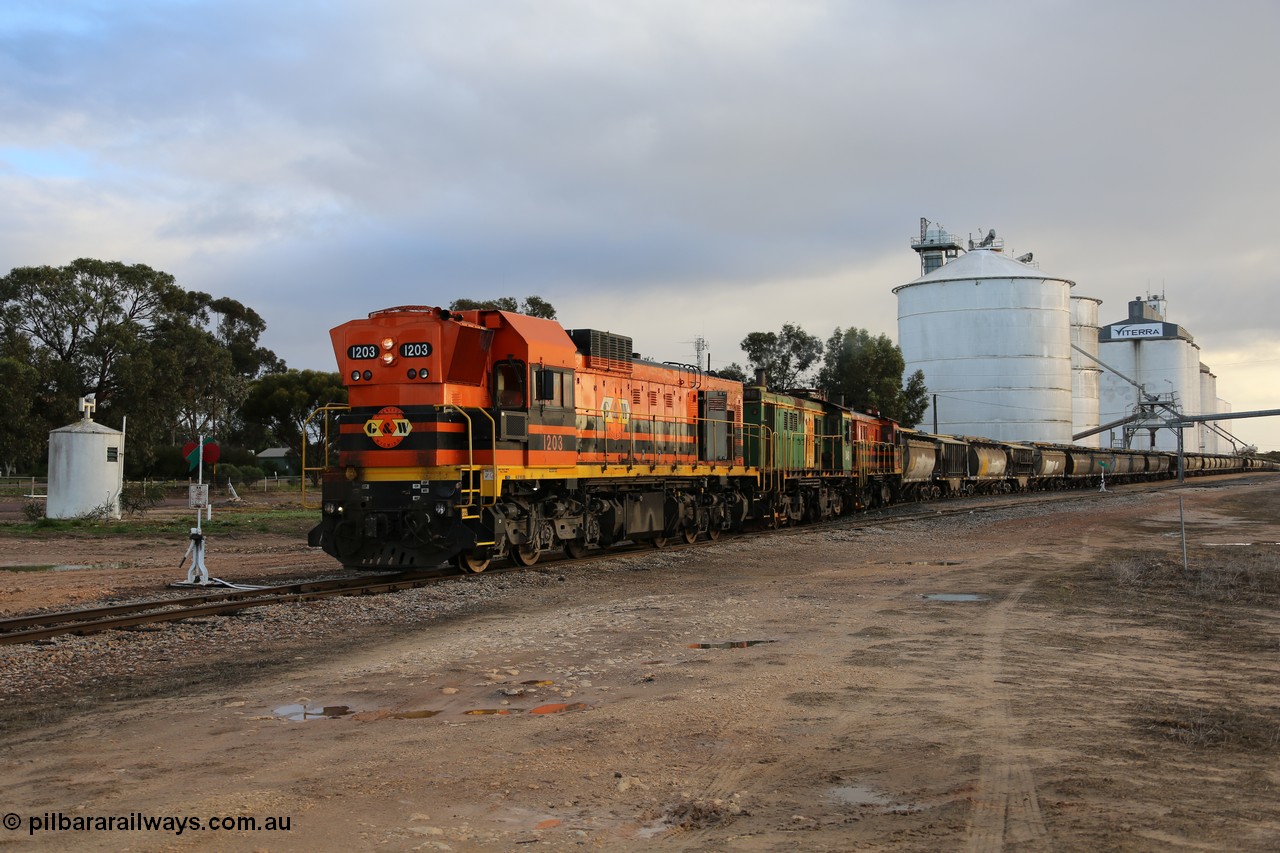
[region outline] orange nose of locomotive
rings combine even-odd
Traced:
[[[446,309],[413,306],[377,311],[364,320],[356,320],[340,325],[329,333],[352,407],[368,406],[375,402],[388,405],[413,401],[426,404],[444,402],[440,391],[444,378],[445,328],[452,316]]]

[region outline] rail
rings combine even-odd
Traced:
[[[276,586],[197,595],[99,607],[85,608],[0,619],[0,646],[36,641],[66,634],[87,634],[101,631],[231,612],[253,607],[308,601],[329,596],[392,592],[450,580],[449,576],[432,573],[405,574],[398,573],[329,580],[296,582]]]

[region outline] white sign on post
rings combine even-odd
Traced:
[[[209,484],[189,484],[189,507],[196,509],[203,509],[209,506]]]

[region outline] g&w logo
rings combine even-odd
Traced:
[[[364,423],[364,431],[380,448],[394,448],[411,432],[412,428],[410,421],[405,417],[403,411],[396,407],[385,407]]]

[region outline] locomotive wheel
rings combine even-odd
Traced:
[[[668,538],[664,536],[665,537],[656,537],[650,540],[652,545],[655,549],[660,549],[665,548],[668,543]]]
[[[484,571],[491,563],[491,553],[487,550],[475,550],[459,553],[456,558],[456,562],[459,568],[464,572],[478,573]]]
[[[720,538],[721,530],[714,522],[708,527],[707,534],[709,540],[714,541]]]
[[[691,527],[683,530],[681,534],[683,541],[687,544],[692,544],[698,539],[698,529]]]
[[[537,563],[539,556],[539,552],[535,545],[527,544],[510,549],[510,555],[513,562],[522,567],[531,567]]]
[[[572,559],[579,559],[583,557],[588,550],[586,542],[579,540],[573,540],[564,542],[563,548],[565,555]]]
[[[360,549],[363,543],[363,535],[361,529],[354,521],[343,521],[336,526],[333,532],[334,547],[339,557],[349,557],[355,555]]]

